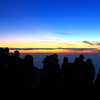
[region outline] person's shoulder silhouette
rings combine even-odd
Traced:
[[[89,58],[89,59],[86,60],[86,68],[87,76],[86,77],[89,82],[93,82],[93,81],[95,77],[95,69],[94,65],[92,61],[93,60]]]

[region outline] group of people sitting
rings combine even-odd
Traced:
[[[100,76],[99,72],[95,80],[95,68],[92,62],[92,59],[87,59],[86,62],[82,59],[84,59],[84,55],[79,55],[79,57],[76,57],[74,61],[75,62],[68,62],[68,58],[66,57],[63,58],[63,62],[61,66],[59,63],[58,55],[56,54],[47,55],[43,60],[43,67],[42,69],[38,69],[38,67],[34,66],[34,58],[29,54],[25,55],[24,59],[20,58],[20,52],[17,50],[14,51],[14,53],[9,53],[9,48],[0,48],[0,81],[1,79],[0,86],[0,99],[16,99],[16,100],[20,98],[22,99],[33,100],[41,100],[39,99],[47,100],[51,100],[55,99],[60,100],[71,100],[75,99],[82,100],[87,100],[94,99],[99,100],[100,98],[98,94],[99,94],[100,90]]]

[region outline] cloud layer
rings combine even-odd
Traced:
[[[78,51],[91,50],[97,50],[97,48],[64,48],[58,47],[60,48],[8,48],[11,50],[65,50]]]

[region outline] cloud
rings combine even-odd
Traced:
[[[51,41],[45,41],[47,40],[41,42],[50,43],[55,43]]]
[[[10,50],[54,50],[56,48],[10,48]]]
[[[78,51],[91,50],[97,50],[97,48],[65,48],[59,47],[57,48],[8,48],[11,50],[65,50]]]
[[[90,45],[96,45],[93,43],[88,41],[84,41],[82,42]]]
[[[69,46],[67,45],[71,46],[69,45],[73,45],[75,44],[70,44],[66,42],[64,42],[61,40],[56,40],[58,41],[54,40],[56,41],[50,41],[53,39],[47,39],[49,40],[41,41],[47,43],[52,43],[63,44]]]
[[[95,44],[100,46],[100,43],[97,43]]]
[[[83,43],[84,43],[94,46],[92,45],[96,45],[100,46],[100,43],[96,41],[88,42],[90,41],[83,41]]]
[[[60,32],[52,32],[54,33],[64,35],[70,35],[72,34]]]
[[[92,50],[96,50],[98,48],[60,48],[62,47],[58,48],[58,49],[67,50],[75,51],[79,51]]]

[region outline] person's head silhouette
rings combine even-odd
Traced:
[[[14,52],[14,56],[19,57],[19,53],[20,54],[18,50],[17,50],[15,51]]]

